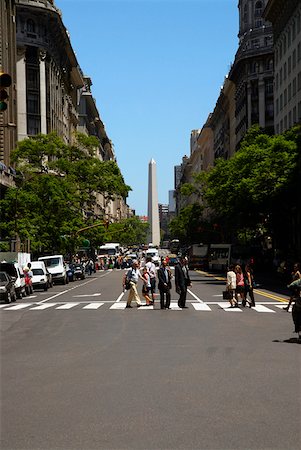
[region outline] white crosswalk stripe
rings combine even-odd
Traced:
[[[107,301],[102,302],[67,302],[45,303],[41,304],[37,303],[28,303],[0,304],[0,311],[27,311],[41,311],[53,309],[56,310],[85,310],[96,311],[100,309],[121,310],[126,310],[126,302],[117,301],[113,302]],[[256,306],[249,309],[248,307],[243,308],[240,304],[238,308],[231,308],[230,302],[209,302],[204,303],[200,302],[187,302],[187,306],[192,310],[199,313],[217,311],[234,312],[240,312],[240,313],[249,311],[255,313],[284,313],[283,308],[287,304],[271,303],[273,302],[263,304],[259,302]],[[144,303],[139,309],[140,311],[160,309],[160,304],[158,300],[154,307],[153,305],[147,306]],[[175,311],[182,311],[182,307],[181,309],[176,301],[172,301],[170,305],[170,310]],[[133,301],[132,307],[136,309],[136,303]]]

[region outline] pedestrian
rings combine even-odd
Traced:
[[[255,303],[254,292],[253,293],[254,287],[254,283],[255,285],[253,271],[250,265],[248,263],[245,267],[244,274],[244,294],[245,296],[243,306],[246,306],[246,302],[248,302],[249,308],[254,307],[255,307]],[[250,301],[249,301],[247,297],[249,293]]]
[[[144,267],[143,270],[142,277],[144,281],[143,283],[142,290],[142,294],[146,301],[146,306],[150,306],[152,303],[149,293],[151,289],[150,276],[146,267]]]
[[[291,284],[295,281],[301,279],[300,265],[299,263],[295,263],[293,267],[293,270],[291,274]],[[287,307],[282,308],[288,312],[291,304],[296,293],[296,289],[295,285],[293,285],[291,286],[292,294],[289,299]]]
[[[137,260],[134,260],[132,264],[132,268],[128,270],[123,279],[123,286],[125,286],[127,280],[129,283],[130,287],[127,302],[126,308],[132,308],[131,304],[132,300],[136,301],[137,305],[137,307],[141,307],[141,302],[137,289],[137,285],[139,278],[143,281],[143,278],[140,272],[139,268],[139,264]]]
[[[161,266],[157,272],[158,276],[158,287],[160,294],[160,305],[161,309],[170,309],[170,305],[171,297],[170,291],[172,286],[171,283],[172,274],[170,269],[167,265],[167,261],[163,259]]]
[[[186,303],[187,291],[188,286],[191,286],[191,281],[189,275],[188,266],[187,268],[185,257],[181,257],[179,262],[175,265],[175,281],[176,291],[179,295],[178,304],[179,307],[183,309],[187,309]]]
[[[231,264],[228,269],[227,276],[227,278],[226,289],[230,292],[230,296],[229,301],[231,305],[231,307],[238,307],[238,303],[237,303],[235,295],[236,285],[236,274],[234,271],[234,265]]]
[[[145,267],[147,267],[148,272],[150,276],[151,290],[151,294],[153,305],[155,301],[156,282],[156,267],[151,257],[147,257]]]
[[[292,318],[295,326],[295,330],[294,331],[299,334],[298,335],[299,341],[301,338],[301,296],[300,298],[301,290],[301,278],[299,278],[288,285],[288,288],[293,289],[292,300],[294,303],[292,310]]]
[[[238,264],[237,263],[235,267],[236,279],[236,283],[235,298],[238,306],[238,296],[242,297],[241,298],[242,306],[245,306],[246,302],[245,301],[245,292],[244,279],[244,275],[241,266]]]

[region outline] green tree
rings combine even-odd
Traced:
[[[112,161],[102,161],[96,157],[98,142],[96,138],[78,134],[76,143],[71,146],[67,145],[55,134],[37,136],[20,142],[12,155],[12,160],[16,165],[19,175],[16,188],[8,188],[5,197],[0,203],[0,209],[2,219],[0,229],[2,238],[11,238],[18,234],[21,240],[30,238],[33,252],[48,252],[74,249],[78,243],[79,239],[76,233],[78,229],[92,223],[92,216],[97,195],[102,194],[107,200],[113,199],[117,196],[127,197],[130,187],[125,184],[117,164]]]

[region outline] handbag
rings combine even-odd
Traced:
[[[131,285],[129,281],[127,280],[125,284],[125,290],[129,290],[131,287]]]
[[[230,291],[226,290],[222,292],[223,298],[225,300],[230,300],[232,297],[232,293]]]

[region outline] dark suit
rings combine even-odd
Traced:
[[[170,306],[171,294],[170,296],[171,282],[171,277],[172,277],[170,269],[168,268],[165,269],[162,265],[157,273],[158,277],[158,287],[160,294],[160,303],[161,309],[169,308]],[[166,296],[166,302],[164,302],[164,296]]]
[[[180,296],[178,302],[178,306],[181,308],[185,307],[186,301],[187,292],[187,288],[191,283],[189,276],[188,269],[186,266],[182,266],[179,262],[175,267],[175,280],[176,290],[177,292]]]

